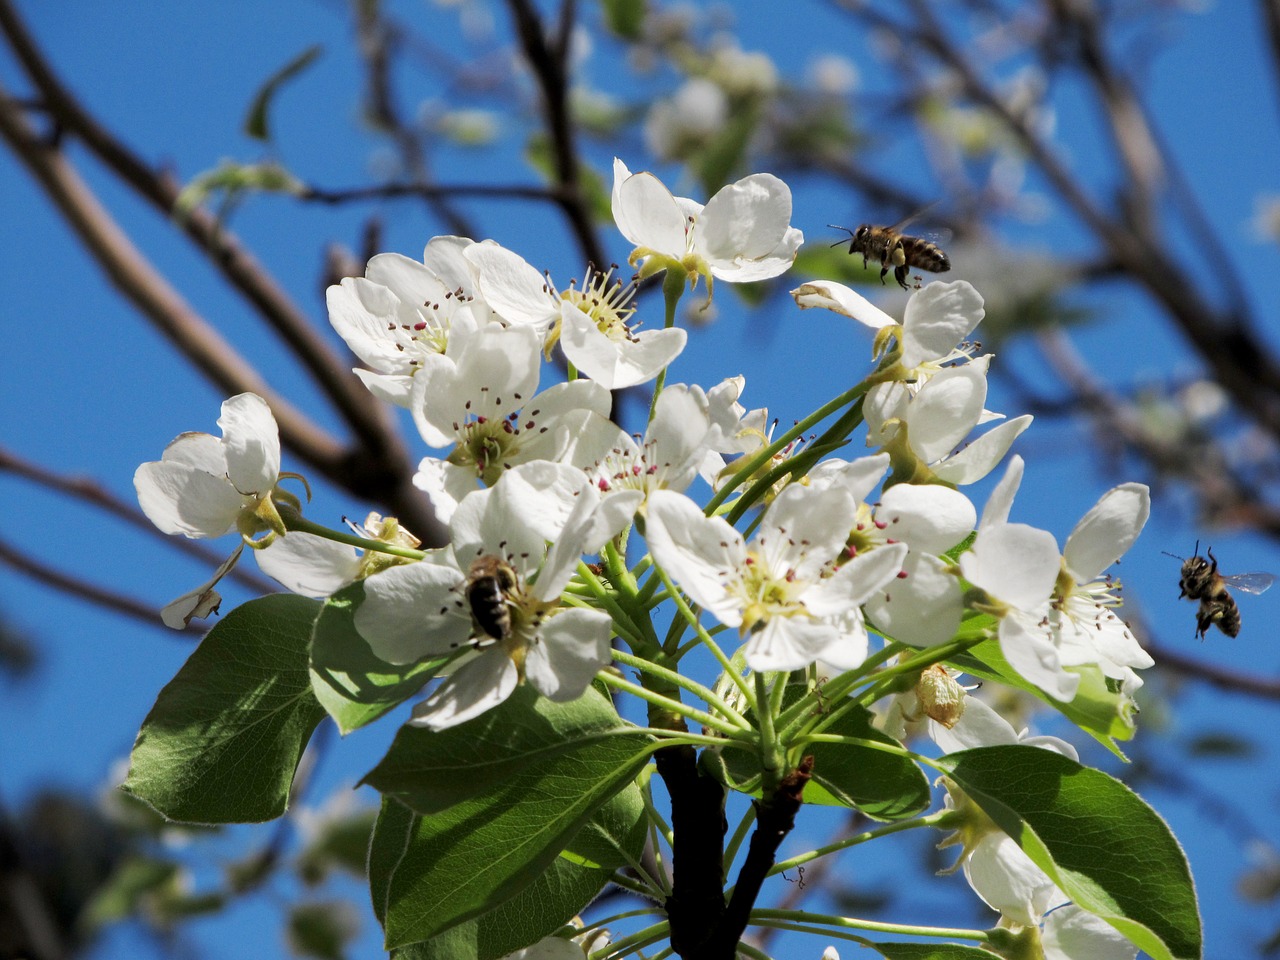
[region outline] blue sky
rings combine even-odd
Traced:
[[[21,9],[71,88],[129,144],[185,179],[227,157],[253,161],[271,154],[239,132],[245,106],[264,78],[312,42],[325,44],[323,59],[283,93],[273,108],[278,157],[304,178],[329,187],[360,183],[375,152],[371,138],[354,132],[359,84],[340,4],[286,0],[280,3],[77,5],[75,12],[25,2]],[[162,338],[123,303],[8,153],[0,153],[1,274],[0,445],[63,474],[89,475],[120,497],[132,499],[132,471],[183,430],[213,430],[222,395],[173,358]],[[155,695],[186,658],[189,640],[97,609],[0,566],[0,600],[7,618],[33,636],[44,656],[37,679],[0,694],[1,798],[11,811],[43,785],[89,791],[124,757]],[[1274,84],[1250,6],[1223,3],[1210,13],[1179,22],[1167,49],[1145,68],[1145,90],[1226,248],[1186,238],[1187,255],[1211,273],[1227,253],[1237,258],[1270,340],[1277,342],[1278,253],[1248,232],[1256,196],[1280,191]],[[694,333],[671,378],[709,385],[730,374],[746,374],[749,406],[765,405],[787,424],[862,376],[870,346],[866,332],[836,318],[775,306],[747,323],[725,289],[720,290],[718,323]],[[1270,641],[1276,596],[1243,600],[1245,628],[1238,640],[1193,638],[1193,607],[1176,599],[1177,562],[1160,551],[1189,554],[1197,538],[1211,543],[1230,571],[1280,569],[1274,546],[1258,539],[1196,528],[1175,491],[1159,497],[1147,532],[1122,566],[1127,595],[1170,648],[1268,677],[1280,669],[1280,646]],[[203,580],[208,570],[126,527],[2,473],[0,487],[12,512],[4,538],[42,562],[69,566],[94,581],[158,605]],[[321,328],[327,323],[316,279],[327,240],[356,244],[363,216],[377,208],[386,221],[383,248],[415,256],[439,226],[413,204],[331,211],[269,197],[248,203],[233,224]],[[338,428],[277,341],[257,327],[247,307],[221,290],[203,262],[171,227],[90,167],[87,179],[140,245],[229,340],[294,400],[328,426]],[[1237,957],[1268,934],[1277,913],[1242,909],[1232,886],[1242,867],[1235,834],[1185,795],[1155,789],[1146,794],[1186,845],[1202,896],[1210,958]],[[1039,422],[1018,444],[1029,466],[1014,518],[1049,528],[1061,538],[1106,488],[1123,479],[1147,480],[1138,469],[1104,475],[1087,456],[1093,439],[1076,428]],[[1136,296],[1091,302],[1100,319],[1075,336],[1098,373],[1121,387],[1196,370],[1177,336],[1159,325]],[[892,94],[892,78],[877,74],[864,41],[821,4],[798,4],[798,16],[777,16],[777,5],[753,1],[735,5],[743,47],[767,51],[789,75],[817,52],[842,52],[859,62],[869,105]],[[553,209],[475,201],[467,206],[484,231],[563,280],[582,273]],[[1177,699],[1175,712],[1156,711],[1168,737],[1153,752],[1175,762],[1175,744],[1214,730],[1268,731],[1279,720],[1277,706],[1202,688]],[[1273,822],[1279,797],[1273,745],[1264,737],[1248,760],[1203,761],[1178,771],[1263,827]],[[260,956],[283,950],[262,906],[193,928],[202,953],[211,958],[241,954],[225,937],[262,936]],[[441,178],[528,182],[514,132],[491,154],[441,153]],[[354,734],[325,760],[317,796],[362,774],[393,734],[386,723]],[[860,211],[805,183],[797,183],[794,222],[816,244],[829,240],[826,222],[857,222]],[[1035,226],[1007,226],[1007,241],[1063,249],[1079,244],[1078,227],[1053,212]],[[1034,352],[1016,344],[997,357],[992,409],[1018,414],[999,382],[999,367],[1014,364],[1025,379],[1040,376]],[[1106,181],[1106,152],[1075,132],[1068,161],[1089,183]],[[331,524],[367,508],[320,486],[310,514]],[[1092,129],[1077,89],[1056,91],[1059,130]],[[601,42],[581,67],[594,82],[609,84],[614,50]],[[453,13],[405,3],[401,11],[454,36]],[[133,956],[136,946],[123,931],[109,939],[99,956]],[[433,79],[415,73],[421,98],[445,95]],[[603,171],[614,149],[592,145],[588,155]],[[616,147],[635,169],[642,166],[637,142]],[[12,88],[18,75],[7,59],[0,62],[0,80]],[[613,258],[627,255],[621,236],[605,234]],[[1084,744],[1083,760],[1106,766],[1103,752]],[[981,504],[985,485],[968,493]]]

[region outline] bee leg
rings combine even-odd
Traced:
[[[880,273],[880,280],[882,285],[886,282],[885,279],[889,269],[889,265],[886,263],[882,265]]]
[[[909,269],[906,264],[901,264],[895,267],[894,274],[897,283],[905,290],[910,290],[911,288],[907,281]]]

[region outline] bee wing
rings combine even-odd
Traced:
[[[1276,582],[1276,576],[1269,573],[1256,572],[1224,576],[1223,580],[1230,586],[1243,592],[1256,595],[1264,592]]]
[[[890,232],[899,233],[903,231],[906,227],[920,218],[935,208],[940,201],[936,200],[931,203],[909,215],[898,222],[887,228]]]

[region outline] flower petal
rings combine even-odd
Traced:
[[[567,302],[562,309],[561,345],[566,357],[583,373],[609,390],[635,386],[653,379],[683,351],[687,338],[686,332],[679,328],[643,331],[631,337],[612,338],[601,331],[596,323],[581,310]]]
[[[228,477],[238,492],[262,498],[268,495],[278,480],[280,468],[280,444],[276,422],[265,400],[253,393],[244,393],[224,401],[218,424],[222,430]]]
[[[543,331],[558,316],[562,302],[546,277],[516,253],[496,244],[474,244],[465,252],[466,259],[475,266],[479,274],[479,290],[485,302],[505,320],[511,323],[530,325]]]
[[[465,664],[447,678],[439,688],[425,701],[415,706],[409,725],[426,727],[433,730],[447,729],[480,715],[505,701],[517,687],[518,679],[516,667],[503,649],[495,646]]]
[[[1015,496],[1020,486],[1024,470],[1024,460],[1015,454],[1010,460],[1004,475],[993,490],[983,508],[980,529],[1007,523]]]
[[[909,427],[908,440],[912,449],[927,463],[934,463],[949,454],[971,431],[983,409],[987,392],[986,376],[967,365],[948,368],[930,379],[907,404],[905,415]]]
[[[887,524],[883,531],[889,539],[906,543],[914,550],[939,555],[963,540],[974,528],[977,518],[976,510],[970,500],[960,492],[937,485],[897,484],[884,492],[876,511],[876,521]]]
[[[830,622],[799,617],[782,616],[769,619],[752,632],[745,649],[747,666],[756,671],[788,671],[806,668],[820,658],[825,659],[824,652],[838,644],[841,638],[840,630]]]
[[[791,291],[796,303],[801,309],[824,308],[855,320],[873,329],[896,325],[895,320],[860,294],[847,286],[833,281],[810,281]]]
[[[713,267],[718,263],[732,264],[741,259],[754,260],[771,254],[783,239],[790,222],[792,207],[791,191],[785,182],[770,173],[753,174],[721,188],[706,204],[696,225],[694,235],[694,250],[706,258]]]
[[[1144,483],[1127,483],[1108,490],[1077,524],[1068,538],[1062,555],[1078,583],[1086,583],[1093,580],[1129,550],[1142,530],[1150,514],[1150,490]]]
[[[354,613],[354,624],[375,655],[391,665],[411,663],[429,655],[453,652],[471,633],[471,615],[465,606],[460,588],[465,578],[457,567],[426,562],[392,566],[364,580],[364,600]]]
[[[682,258],[686,251],[686,233],[688,225],[685,214],[665,185],[651,173],[645,172],[629,175],[625,164],[615,158],[614,173],[615,177],[612,201],[612,213],[619,230],[633,245],[676,258]]]
[[[959,625],[963,611],[963,596],[958,578],[951,573],[948,565],[937,557],[912,551],[902,565],[905,578],[890,581],[889,585],[866,600],[865,607],[867,615],[878,630],[897,641],[919,647],[927,647],[950,641]]]
[[[278,537],[267,547],[253,551],[260,569],[293,593],[314,598],[325,598],[353,582],[361,571],[361,561],[355,547],[305,532],[291,531],[286,536]]]
[[[180,534],[190,538],[217,538],[231,530],[246,500],[232,488],[225,476],[215,476],[181,462],[163,461],[143,463],[135,472],[134,483],[140,507],[156,527],[166,534]]]
[[[999,629],[1000,650],[1008,663],[1024,678],[1051,696],[1063,702],[1070,702],[1074,697],[1080,681],[1080,675],[1063,670],[1057,649],[1045,630],[1038,628],[1030,617],[1014,613],[1005,616],[1001,621]]]
[[[1011,606],[1024,611],[1036,610],[1049,599],[1061,566],[1055,538],[1048,532],[1023,524],[1005,524],[985,529],[979,533],[971,549],[960,556],[961,570],[967,580]]]
[[[1015,439],[1029,427],[1034,418],[1030,415],[1024,415],[1003,423],[979,437],[946,461],[934,467],[934,473],[938,478],[957,485],[975,482],[988,474],[1003,457]]]
[[[909,550],[905,544],[892,544],[862,553],[845,564],[831,576],[823,579],[803,595],[805,607],[816,616],[828,616],[838,614],[861,605],[896,578],[903,566]]]
[[[685,495],[658,489],[649,495],[646,516],[645,537],[654,559],[680,587],[724,624],[735,627],[741,624],[741,611],[737,602],[726,590],[726,583],[735,576],[745,561],[746,549],[740,534],[722,518],[705,516],[697,505]]]
[[[978,324],[984,316],[983,299],[972,285],[965,281],[945,283],[934,281],[910,295],[904,312],[901,363],[907,369],[913,369],[928,361],[938,360],[948,355]]]
[[[583,694],[599,670],[608,665],[611,658],[609,642],[612,632],[612,621],[608,613],[597,610],[572,608],[560,611],[545,621],[539,633],[541,642],[529,650],[526,659],[526,675],[530,683],[545,696],[554,701],[561,702],[577,699]]]

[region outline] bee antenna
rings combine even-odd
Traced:
[[[843,231],[847,233],[851,236],[855,234],[854,230],[848,227],[831,224],[826,224],[830,228]],[[837,241],[837,244],[831,244],[834,246],[844,241]]]
[[[1173,554],[1167,551],[1161,551],[1163,555],[1165,555],[1177,559],[1185,561],[1185,558],[1178,555]]]
[[[1199,540],[1197,539],[1193,556],[1198,556]]]

